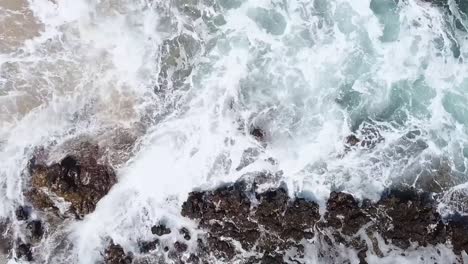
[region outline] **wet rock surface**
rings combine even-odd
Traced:
[[[188,200],[183,204],[182,215],[199,221],[200,226],[208,231],[207,237],[201,243],[200,257],[212,252],[220,258],[226,261],[238,258],[241,251],[250,251],[262,254],[265,263],[274,263],[267,259],[277,259],[289,250],[293,249],[299,253],[289,257],[292,259],[298,257],[302,248],[300,241],[306,237],[313,237],[314,233],[313,229],[314,225],[320,218],[317,204],[298,198],[293,200],[289,199],[287,192],[284,188],[280,188],[257,194],[253,189],[249,189],[242,181],[238,183],[212,191],[191,193]],[[240,248],[235,247],[239,244]]]
[[[223,262],[241,261],[239,263],[306,263],[304,248],[313,244],[318,249],[319,261],[332,261],[342,246],[355,251],[360,263],[367,263],[366,258],[371,250],[377,256],[384,256],[376,239],[375,234],[383,238],[385,244],[404,250],[414,246],[418,247],[435,246],[439,244],[451,245],[457,254],[464,250],[468,250],[468,218],[459,216],[445,219],[437,212],[437,203],[430,193],[420,192],[412,188],[388,189],[376,203],[368,200],[360,201],[349,194],[341,192],[332,192],[326,206],[326,213],[321,218],[318,204],[307,199],[289,197],[286,189],[281,187],[259,192],[244,182],[239,182],[215,190],[192,192],[182,208],[182,215],[198,221],[200,228],[206,230],[206,234],[199,239],[196,257],[202,260],[208,260],[210,255]],[[359,234],[364,234],[369,238],[366,240]]]
[[[125,252],[121,246],[111,241],[109,246],[107,248],[104,253],[104,260],[105,264],[130,264],[133,262],[133,258],[131,253],[127,254]]]
[[[17,220],[27,220],[29,218],[31,210],[31,208],[26,206],[19,206],[15,211],[15,215]]]
[[[389,240],[398,247],[405,249],[409,247],[411,242],[417,242],[420,246],[434,245],[441,243],[445,243],[447,238],[446,228],[442,222],[442,218],[437,212],[436,203],[428,193],[420,193],[412,189],[399,189],[390,191],[382,197],[377,206],[384,212],[382,216],[379,216],[378,226],[379,230],[385,239]]]
[[[195,221],[199,228],[194,229],[165,222],[157,222],[148,230],[151,234],[143,240],[137,239],[136,255],[112,242],[102,253],[104,263],[165,263],[169,260],[176,263],[308,263],[308,248],[314,247],[319,263],[347,263],[343,260],[336,257],[346,248],[355,252],[359,263],[367,263],[368,254],[383,257],[384,251],[377,241],[377,236],[386,244],[404,251],[410,248],[432,246],[443,244],[453,248],[456,255],[468,250],[468,219],[460,214],[443,219],[437,210],[438,203],[432,194],[401,186],[385,191],[379,201],[358,200],[350,194],[342,192],[332,192],[323,208],[325,213],[319,214],[319,205],[314,201],[299,197],[291,197],[286,188],[279,185],[270,185],[274,175],[260,173],[250,175],[253,180],[243,180],[211,190],[191,192],[181,208],[181,215]],[[94,211],[98,201],[107,194],[116,181],[116,176],[111,166],[97,158],[98,147],[88,143],[80,152],[66,155],[56,163],[48,163],[46,154],[40,151],[30,162],[31,187],[26,194],[30,204],[19,206],[13,216],[20,224],[24,238],[9,243],[6,252],[15,258],[27,261],[35,261],[35,246],[49,234],[49,223],[36,215],[34,211],[60,211],[56,203],[69,204],[68,212],[79,218]],[[351,147],[371,148],[381,141],[379,131],[369,130],[357,137],[349,137],[346,143]],[[257,158],[258,152],[244,166]]]
[[[357,147],[371,149],[375,147],[378,144],[384,141],[384,139],[379,130],[379,129],[373,126],[365,126],[357,131],[357,134],[352,134],[346,137],[345,142],[345,147],[348,152],[352,147],[356,148]]]
[[[18,259],[29,261],[32,261],[33,259],[31,248],[31,244],[28,244],[20,243],[16,249],[16,255]]]
[[[1,257],[10,255],[12,247],[13,247],[13,242],[11,238],[11,235],[8,229],[10,224],[6,221],[2,221],[1,223],[0,221],[0,260],[2,259]]]
[[[10,258],[32,262],[42,262],[44,256],[39,252],[44,244],[48,240],[60,237],[66,224],[74,219],[79,219],[95,210],[96,205],[101,198],[105,196],[116,182],[116,176],[112,167],[104,160],[98,145],[85,141],[71,143],[62,150],[70,153],[62,153],[43,148],[37,148],[29,162],[27,169],[30,179],[24,194],[26,198],[25,204],[20,205],[14,210],[13,219],[5,227],[2,233],[2,253]],[[109,263],[128,263],[132,262],[120,262],[116,261],[117,248],[110,246]]]
[[[70,204],[70,211],[80,218],[94,210],[98,201],[107,194],[110,189],[116,182],[116,176],[113,169],[109,165],[100,163],[97,159],[99,147],[91,145],[85,145],[80,152],[72,155],[68,155],[63,158],[57,163],[47,164],[41,156],[44,155],[40,150],[31,160],[29,166],[29,171],[31,175],[31,188],[26,195],[35,208],[43,210],[57,208],[54,200],[63,201]]]
[[[160,236],[166,235],[171,233],[171,229],[167,228],[164,224],[160,224],[152,227],[151,230],[152,233],[157,235]]]

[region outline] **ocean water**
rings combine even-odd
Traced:
[[[247,173],[269,171],[287,184],[290,195],[308,196],[323,205],[332,190],[347,191],[359,198],[378,200],[385,187],[402,184],[420,187],[434,179],[443,187],[441,213],[468,213],[456,200],[468,191],[468,50],[468,4],[463,0],[450,0],[443,6],[419,0],[44,0],[0,0],[0,200],[0,217],[11,217],[16,206],[24,202],[23,191],[28,184],[27,163],[36,147],[49,146],[54,149],[52,160],[63,158],[68,143],[87,137],[108,148],[108,159],[116,168],[119,181],[99,203],[95,211],[82,221],[70,221],[61,233],[42,242],[40,249],[44,263],[93,263],[100,259],[106,236],[128,249],[137,249],[137,239],[150,237],[150,227],[160,219],[167,220],[171,227],[188,226],[194,228],[196,224],[180,217],[180,206],[191,190],[213,188],[223,183],[235,181]],[[370,263],[429,263],[456,258],[448,248],[440,247],[411,252],[404,259],[397,250],[383,258],[369,259]],[[116,153],[115,143],[122,134],[131,135],[135,141],[133,149],[124,153]],[[347,137],[352,134],[369,139],[367,146],[346,147]],[[259,158],[247,166],[239,166],[246,152],[255,152]],[[264,134],[262,143],[250,135],[253,128],[260,128]],[[317,260],[312,246],[307,255],[312,263]],[[436,258],[419,259],[421,253]],[[343,252],[344,256],[352,259],[354,254]]]

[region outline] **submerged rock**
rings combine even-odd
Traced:
[[[359,146],[363,148],[371,149],[375,147],[378,143],[380,143],[384,141],[384,139],[379,130],[379,129],[373,126],[364,126],[358,131],[358,135],[351,135],[346,138],[346,143],[351,146]]]
[[[249,8],[246,15],[256,23],[258,27],[264,30],[268,33],[274,35],[282,35],[286,29],[287,23],[285,19],[282,14],[277,11],[273,9],[267,9],[259,7],[255,8]]]
[[[44,228],[43,230],[42,222],[39,220],[33,220],[28,223],[26,227],[28,232],[28,237],[29,237],[33,240],[40,240],[42,237],[44,233]]]
[[[29,168],[31,176],[31,189],[25,194],[37,209],[49,209],[57,207],[55,201],[62,199],[66,202],[70,204],[70,209],[77,217],[81,217],[93,211],[98,201],[107,194],[110,189],[116,182],[116,176],[113,169],[108,165],[99,163],[97,160],[98,147],[92,148],[82,149],[80,153],[64,157],[60,162],[48,165],[35,158],[31,159]]]
[[[266,132],[262,129],[258,127],[252,126],[254,127],[251,127],[249,132],[251,136],[253,136],[257,141],[261,142],[265,142],[266,138]]]

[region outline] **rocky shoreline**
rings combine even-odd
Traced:
[[[455,254],[460,255],[462,251],[468,252],[468,217],[459,215],[443,217],[437,212],[438,201],[434,194],[407,187],[388,189],[377,202],[356,199],[351,194],[332,191],[323,211],[317,202],[306,197],[291,197],[286,187],[277,182],[273,182],[266,172],[244,177],[237,182],[209,190],[191,192],[181,208],[181,216],[193,221],[197,227],[195,231],[185,227],[173,231],[163,223],[156,223],[151,229],[154,240],[138,240],[139,252],[132,252],[108,239],[108,247],[102,253],[104,264],[156,263],[306,263],[312,253],[319,263],[366,263],[369,256],[384,257],[388,251],[414,249],[444,245],[452,249]],[[31,159],[28,169],[31,176],[31,187],[24,193],[30,203],[19,206],[15,213],[16,223],[22,231],[17,233],[4,230],[5,238],[1,242],[2,250],[11,257],[25,261],[35,262],[34,248],[45,237],[52,235],[59,223],[69,219],[80,221],[85,215],[93,212],[99,200],[107,194],[116,181],[115,173],[110,165],[100,163],[96,157],[98,147],[86,143],[80,154],[67,155],[57,163],[45,164],[45,152],[41,150]],[[356,262],[339,256],[343,250]],[[5,228],[10,224],[9,220],[1,226]]]
[[[448,246],[460,257],[462,251],[468,251],[468,220],[466,216],[455,215],[444,219],[437,211],[437,203],[431,194],[411,188],[390,189],[386,191],[378,202],[356,200],[352,195],[341,192],[332,192],[327,202],[325,215],[320,214],[319,206],[316,202],[303,198],[290,198],[287,189],[281,186],[261,191],[257,189],[255,180],[243,180],[213,190],[192,192],[182,206],[181,215],[195,221],[203,232],[192,237],[189,230],[183,228],[177,232],[184,237],[171,244],[170,234],[177,231],[171,230],[163,224],[154,225],[151,230],[155,237],[153,241],[140,242],[140,252],[136,252],[138,257],[111,243],[105,254],[113,254],[113,258],[106,258],[106,263],[271,263],[310,263],[311,247],[317,263],[368,263],[367,258],[371,255],[382,258],[392,250],[401,250],[403,257],[407,249],[417,250],[422,247]],[[421,261],[431,262],[430,256],[420,255]],[[348,258],[340,257],[341,251],[348,251]],[[354,257],[354,262],[349,256]]]
[[[457,263],[462,263],[462,252],[468,252],[468,216],[457,214],[443,216],[439,213],[440,195],[445,191],[441,188],[433,188],[429,191],[400,185],[386,190],[378,201],[358,200],[349,193],[333,191],[325,203],[320,205],[313,197],[291,193],[277,177],[267,172],[259,172],[245,175],[235,182],[209,190],[192,191],[181,205],[180,216],[194,225],[175,228],[170,223],[158,221],[148,230],[152,235],[152,239],[137,238],[137,248],[125,248],[108,238],[103,238],[108,246],[101,251],[102,264],[197,263],[310,263],[311,259],[319,263],[369,263],[368,259],[383,258],[393,252],[404,256],[408,250],[413,251],[423,248],[434,248],[437,255],[442,254],[437,247],[449,248],[457,257]],[[117,182],[115,170],[111,163],[101,158],[102,152],[99,145],[82,140],[68,153],[64,153],[61,159],[51,162],[50,150],[38,148],[30,160],[27,169],[30,180],[24,194],[27,202],[18,206],[12,219],[6,219],[0,226],[4,235],[0,241],[3,254],[18,260],[43,263],[38,249],[43,241],[53,236],[74,221],[80,221],[95,210],[97,204]],[[372,148],[384,140],[377,129],[363,129],[360,138],[352,134],[345,139],[345,154],[358,148]],[[250,131],[251,136],[264,145],[264,133],[259,127]],[[431,264],[432,256],[420,255],[421,260]],[[439,183],[437,177],[430,180]],[[461,206],[467,208],[468,204]]]

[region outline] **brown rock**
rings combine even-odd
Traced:
[[[269,190],[261,193],[257,193],[247,187],[246,182],[237,182],[233,185],[222,187],[214,191],[198,192],[192,192],[183,206],[182,214],[190,218],[200,220],[200,227],[207,229],[209,233],[206,239],[207,243],[202,246],[204,252],[214,252],[218,257],[232,259],[237,253],[231,241],[238,241],[244,250],[253,250],[255,245],[255,251],[263,253],[267,256],[275,256],[274,259],[278,259],[288,250],[294,248],[298,249],[302,246],[295,243],[306,237],[313,237],[313,231],[314,225],[320,217],[317,204],[303,199],[290,199],[285,189],[281,188]],[[253,206],[251,200],[256,200],[259,205]]]
[[[126,254],[121,246],[115,244],[111,241],[110,245],[109,245],[105,251],[104,256],[104,260],[106,264],[131,264],[133,260],[133,258],[131,254]]]
[[[404,249],[408,248],[411,241],[416,242],[421,246],[434,245],[440,243],[445,243],[447,235],[446,230],[441,217],[437,212],[435,201],[431,197],[429,193],[421,193],[413,189],[410,188],[406,189],[391,190],[380,199],[378,205],[386,215],[382,216],[378,222],[380,231],[384,238],[390,240],[394,244]]]
[[[328,226],[335,228],[333,229],[341,230],[342,233],[346,235],[352,235],[356,233],[361,227],[370,221],[370,219],[365,212],[359,205],[352,195],[346,193],[338,192],[332,192],[329,199],[327,203],[327,212],[325,216]]]
[[[71,211],[79,217],[86,215],[94,210],[98,201],[107,194],[110,189],[116,182],[116,177],[114,171],[110,166],[103,164],[99,164],[96,159],[97,151],[97,147],[90,147],[87,149],[83,149],[79,155],[69,155],[64,158],[58,163],[47,165],[43,163],[39,163],[35,156],[31,159],[29,168],[31,175],[31,189],[25,194],[34,206],[39,209],[47,209],[54,208],[54,204],[50,196],[52,194],[63,199],[67,202],[71,203]]]

